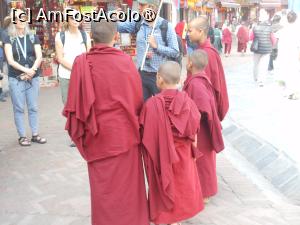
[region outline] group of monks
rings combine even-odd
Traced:
[[[229,108],[225,78],[222,65],[218,52],[210,45],[207,34],[209,28],[207,18],[200,17],[190,22],[188,31],[190,40],[199,44],[199,49],[189,55],[187,65],[187,77],[181,92],[178,88],[181,73],[181,69],[178,63],[170,61],[165,62],[160,67],[156,77],[157,86],[162,91],[143,103],[142,84],[140,76],[130,56],[112,46],[118,38],[116,23],[103,21],[95,24],[92,29],[92,35],[96,44],[90,51],[77,57],[73,65],[70,82],[68,97],[63,113],[67,118],[66,129],[74,142],[83,158],[87,161],[90,183],[92,217],[92,225],[150,225],[150,221],[155,224],[177,224],[198,214],[204,207],[204,200],[217,194],[216,154],[224,149],[221,128],[221,123]],[[145,184],[144,173],[146,173],[147,185]]]

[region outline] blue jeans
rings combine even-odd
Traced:
[[[25,103],[26,101],[28,112],[29,124],[31,128],[32,134],[38,134],[38,106],[39,84],[39,77],[33,78],[31,82],[32,86],[27,82],[23,81],[19,81],[15,78],[9,77],[9,88],[11,96],[13,107],[15,124],[20,137],[26,137],[25,121],[24,120]]]

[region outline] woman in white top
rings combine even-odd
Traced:
[[[60,85],[61,86],[62,98],[63,103],[65,104],[67,100],[68,90],[72,66],[74,61],[77,56],[81,54],[90,50],[91,46],[91,39],[87,33],[79,30],[80,23],[73,19],[73,17],[69,16],[67,21],[65,25],[65,31],[57,33],[55,39],[55,47],[56,51],[57,59],[59,63],[58,73]],[[72,13],[67,13],[73,15],[77,12],[74,8]],[[86,39],[86,44],[84,40],[84,39]],[[63,41],[62,39],[63,36]]]

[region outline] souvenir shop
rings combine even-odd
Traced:
[[[32,9],[32,16],[33,20],[30,26],[31,30],[38,36],[41,42],[43,54],[43,60],[41,68],[43,78],[50,84],[52,79],[55,84],[57,78],[55,60],[55,36],[57,32],[61,31],[62,25],[59,21],[54,21],[48,22],[44,20],[40,21],[35,20],[41,8],[46,12],[51,11],[58,11],[63,12],[64,8],[68,6],[75,8],[83,14],[89,12],[96,11],[102,8],[106,11],[112,10],[118,8],[127,9],[127,7],[131,7],[137,3],[130,0],[10,0],[12,1],[7,1],[5,7],[6,14],[7,16],[12,8],[19,8],[21,9],[28,8]],[[125,34],[120,36],[120,48],[133,56],[135,55],[135,36]],[[91,23],[83,22],[81,25],[83,30],[90,34],[91,30]]]

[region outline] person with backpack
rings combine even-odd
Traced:
[[[42,60],[42,52],[40,42],[37,36],[30,33],[29,27],[27,22],[22,22],[27,19],[24,15],[22,10],[17,10],[15,13],[16,16],[15,20],[17,24],[10,23],[7,33],[5,33],[3,40],[5,53],[8,64],[8,74],[9,86],[13,107],[15,124],[19,135],[18,143],[22,146],[30,146],[32,142],[42,144],[46,144],[46,139],[41,137],[38,132],[38,106],[39,84],[39,71],[38,69]],[[31,141],[26,137],[26,133],[24,117],[25,107],[25,102],[26,102],[28,113],[29,123],[32,133]],[[19,17],[22,12],[21,21]]]
[[[59,81],[61,89],[62,99],[63,104],[65,104],[67,99],[68,94],[69,82],[73,63],[76,57],[81,54],[88,51],[91,47],[91,41],[89,35],[85,32],[79,29],[80,23],[74,20],[73,16],[69,16],[67,20],[64,25],[64,31],[58,32],[55,38],[55,47],[57,59],[59,63],[58,69],[58,73]],[[77,11],[74,8],[71,13],[69,11],[69,15],[75,15]]]
[[[1,23],[0,26],[0,102],[6,102],[5,98],[3,94],[2,81],[4,77],[3,72],[4,56],[3,44],[2,39],[2,34],[4,31],[1,26]]]
[[[65,105],[67,101],[71,72],[72,68],[75,58],[83,53],[88,52],[91,47],[91,40],[89,36],[86,32],[79,29],[80,23],[75,20],[72,15],[79,13],[74,9],[68,13],[70,15],[64,25],[64,30],[56,34],[55,41],[55,47],[57,60],[59,64],[58,69],[58,74],[61,91],[62,99],[63,104]],[[76,147],[72,141],[69,147]],[[66,13],[66,10],[71,8],[67,8],[65,11]]]
[[[264,83],[267,73],[267,67],[269,63],[269,58],[273,47],[276,43],[276,39],[272,30],[271,25],[269,21],[269,15],[265,9],[260,10],[259,21],[258,25],[254,27],[250,33],[249,38],[251,42],[252,40],[251,50],[254,54],[253,61],[254,59],[253,68],[253,74],[254,82],[258,84],[259,87],[263,87]]]
[[[180,54],[178,44],[178,37],[175,32],[175,30],[169,22],[159,16],[157,19],[157,23],[155,24],[153,36],[150,35],[152,31],[155,21],[149,22],[143,18],[140,22],[129,21],[123,22],[118,22],[118,31],[121,33],[136,33],[137,37],[136,39],[137,53],[137,67],[142,79],[144,100],[145,100],[159,92],[159,91],[156,85],[156,74],[160,65],[165,61],[170,60],[180,62]],[[157,10],[159,5],[159,0],[138,0],[140,14],[143,15],[143,11],[147,9],[151,9],[158,14]],[[143,68],[141,68],[143,59],[145,54],[147,55]],[[146,50],[147,43],[149,43],[149,49],[147,53]]]

